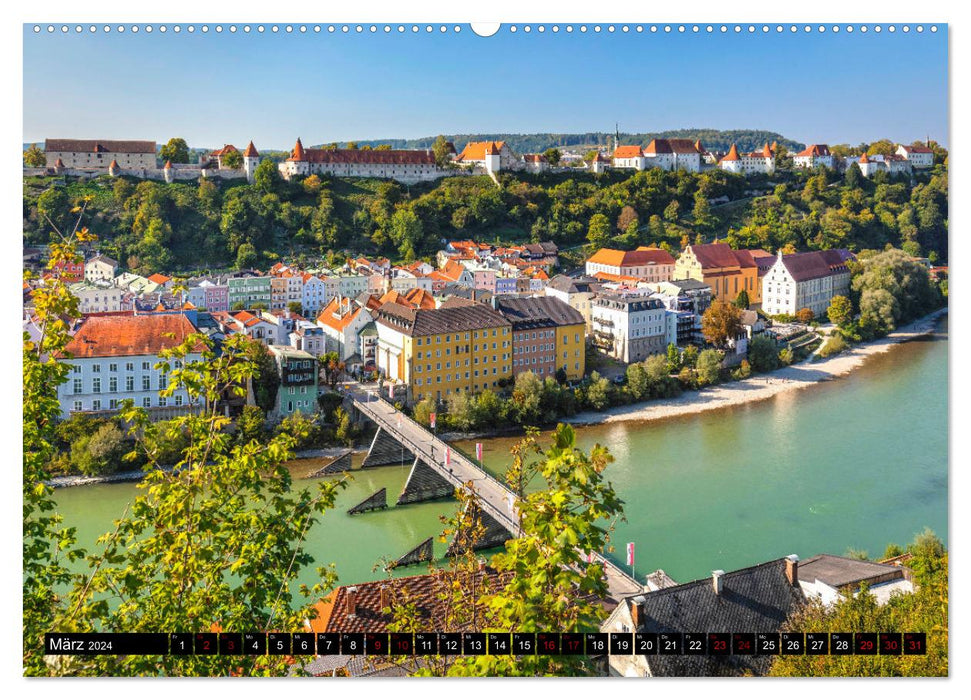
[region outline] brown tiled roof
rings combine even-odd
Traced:
[[[540,163],[547,161],[544,155],[538,154],[528,154],[524,155],[524,162]]]
[[[302,157],[297,158],[296,153],[289,160],[293,161],[301,160],[313,163],[349,163],[391,165],[435,165],[435,160],[433,152],[422,150],[373,150],[339,149],[328,150],[322,149],[302,149]]]
[[[852,256],[848,251],[834,250],[814,251],[792,254],[783,256],[783,264],[796,282],[800,282],[829,276],[838,273],[847,271],[846,260]]]
[[[46,139],[45,144],[45,152],[70,152],[133,153],[156,153],[156,143],[152,141],[133,141],[95,140],[71,139]]]
[[[391,302],[383,305],[376,313],[378,322],[411,337],[424,336],[443,333],[459,332],[506,326],[512,325],[499,312],[484,304],[456,307],[451,306],[435,309],[413,309]]]
[[[432,309],[436,308],[436,303],[432,294],[426,290],[419,288],[414,288],[405,293],[404,299],[417,308],[426,309]]]
[[[75,357],[107,357],[137,355],[157,355],[161,350],[175,347],[184,341],[185,337],[195,332],[195,328],[184,316],[176,314],[145,315],[113,317],[88,317],[64,349]],[[174,333],[174,337],[166,336]]]
[[[734,250],[728,244],[718,243],[716,244],[709,244],[693,245],[689,247],[701,265],[703,269],[712,268],[737,267],[747,268],[757,266],[754,259],[752,252],[745,250]]]
[[[310,621],[311,631],[352,633],[387,632],[393,615],[384,612],[381,603],[381,590],[386,587],[387,605],[402,604],[406,600],[415,605],[417,615],[424,628],[431,630],[443,627],[445,606],[440,597],[447,582],[437,573],[412,576],[357,584],[353,586],[341,586],[316,605],[317,619]],[[510,578],[511,574],[502,574],[490,568],[464,575],[468,588],[496,591]],[[354,615],[350,614],[348,603],[349,591],[354,588],[355,604]]]
[[[251,140],[248,145],[243,154],[244,157],[258,157],[259,155],[257,150]]]
[[[906,151],[914,153],[933,153],[932,149],[926,147],[916,146],[908,146],[904,145],[903,147]]]
[[[119,166],[116,159],[113,159],[109,165],[109,168],[117,169]]]
[[[644,153],[652,154],[680,153],[685,154],[702,152],[700,148],[700,142],[694,142],[689,139],[653,139],[644,149]]]

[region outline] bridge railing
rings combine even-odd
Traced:
[[[403,424],[407,423],[430,435],[434,442],[450,447],[458,458],[465,460],[473,470],[502,490],[506,495],[515,493],[507,485],[480,466],[469,456],[462,451],[449,445],[408,416],[395,409],[393,413],[396,421],[399,416]],[[381,404],[394,408],[382,398],[377,397],[368,401],[353,398],[355,405],[380,425],[386,425],[390,423],[386,414],[380,414],[370,404]],[[638,590],[642,588],[638,581],[601,553],[593,552],[593,558],[604,565],[605,571],[610,570],[618,577],[628,582],[633,589]],[[415,454],[436,461],[425,446],[417,445],[398,430],[395,438]],[[519,523],[502,509],[490,508],[490,515],[503,523],[513,533],[518,531]],[[456,475],[439,472],[456,486],[462,486],[463,480]]]

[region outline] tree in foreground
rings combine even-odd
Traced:
[[[470,568],[476,564],[466,555],[451,567],[455,574],[443,594],[452,629],[472,627],[480,631],[529,632],[556,630],[563,632],[596,632],[605,615],[601,602],[608,594],[603,565],[598,559],[591,563],[591,554],[609,552],[610,533],[616,521],[623,516],[623,504],[603,474],[612,459],[607,449],[598,445],[588,454],[576,447],[574,428],[562,424],[554,431],[552,446],[541,456],[534,431],[512,448],[513,463],[506,475],[506,481],[518,495],[519,531],[490,562],[498,575],[491,585],[480,585],[478,590],[470,590]],[[446,666],[441,659],[427,661],[418,671],[418,675],[497,676],[589,675],[592,669],[589,657],[550,655],[453,657]],[[415,613],[404,609],[398,613],[399,628],[407,630],[409,618],[414,628]],[[464,504],[459,514],[476,512]],[[539,487],[526,495],[526,484]]]
[[[778,656],[770,669],[770,676],[948,676],[948,555],[941,541],[930,530],[924,530],[906,550],[913,557],[904,563],[913,570],[916,588],[915,593],[894,595],[885,605],[878,605],[873,595],[864,589],[854,597],[846,598],[829,607],[817,602],[810,603],[788,620],[784,629],[802,632],[925,632],[927,655],[868,655]]]
[[[196,632],[252,630],[302,632],[304,620],[313,614],[308,597],[332,588],[336,573],[326,566],[317,570],[319,582],[312,589],[294,584],[298,574],[314,560],[303,548],[309,529],[334,502],[343,482],[320,482],[315,489],[294,490],[287,464],[298,441],[307,439],[308,422],[292,422],[268,441],[234,439],[228,432],[230,419],[222,414],[222,400],[228,395],[244,396],[246,383],[258,369],[252,343],[237,335],[226,340],[217,355],[203,334],[190,334],[181,345],[161,351],[158,368],[170,377],[161,397],[184,387],[193,411],[161,425],[150,422],[147,411],[128,402],[121,414],[149,461],[148,471],[130,508],[115,521],[114,531],[99,538],[100,552],[88,557],[89,571],[75,582],[68,605],[54,621],[54,629],[69,631],[153,632],[161,630]],[[170,656],[78,657],[64,663],[68,672],[86,675],[286,675],[291,667],[285,659],[272,657]],[[181,438],[186,445],[171,471],[156,459],[154,445]]]
[[[242,153],[237,150],[232,150],[225,154],[221,158],[221,164],[228,169],[240,169],[243,164],[243,158]]]
[[[827,309],[827,316],[832,323],[842,327],[849,323],[853,317],[853,309],[851,301],[846,296],[840,295],[833,296]]]

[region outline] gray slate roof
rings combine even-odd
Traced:
[[[643,599],[640,632],[777,632],[790,613],[805,601],[800,588],[789,583],[785,571],[785,558],[772,561],[723,574],[723,589],[721,595],[715,594],[711,577],[635,596],[634,600]],[[761,676],[766,673],[773,657],[761,656],[659,656],[647,656],[653,676],[715,676],[738,675],[747,671]]]
[[[497,310],[505,316],[512,324],[514,329],[530,327],[543,327],[569,325],[581,325],[585,323],[584,319],[581,313],[561,300],[547,296],[538,297],[502,297],[497,300]]]
[[[904,569],[898,566],[826,554],[820,554],[803,561],[799,562],[798,571],[799,580],[811,583],[817,580],[836,588],[878,578],[904,578]]]

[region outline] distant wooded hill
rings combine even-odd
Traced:
[[[727,151],[734,142],[741,151],[752,151],[766,143],[777,142],[790,150],[802,150],[806,145],[787,138],[776,132],[746,129],[732,130],[700,129],[682,129],[648,133],[620,133],[620,143],[646,145],[652,138],[683,138],[701,141],[708,150]],[[515,152],[522,153],[541,152],[551,147],[581,150],[585,147],[605,146],[608,138],[615,135],[605,132],[589,132],[585,133],[544,133],[522,134],[497,133],[461,134],[445,134],[446,138],[454,143],[457,150],[461,151],[465,144],[472,141],[497,140],[506,141]],[[436,136],[414,139],[381,139],[356,141],[358,146],[368,145],[375,146],[386,144],[396,149],[431,148]],[[338,146],[344,146],[347,142],[340,142]]]

